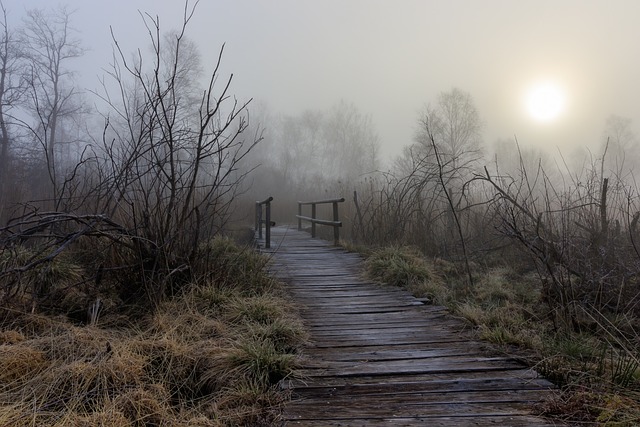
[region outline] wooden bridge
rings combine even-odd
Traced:
[[[545,398],[552,385],[515,360],[495,352],[489,344],[475,340],[467,324],[449,314],[444,307],[425,305],[401,289],[372,283],[363,278],[361,258],[292,227],[275,227],[270,230],[271,246],[262,250],[272,255],[271,272],[286,283],[292,297],[298,304],[311,338],[304,351],[303,365],[297,378],[288,380],[283,385],[291,390],[293,401],[283,410],[284,425],[323,426],[373,426],[378,425],[419,426],[544,426],[553,424],[542,418],[531,415],[534,404]]]

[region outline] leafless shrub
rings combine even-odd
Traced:
[[[637,222],[640,216],[638,202],[638,188],[615,176],[604,177],[595,164],[581,176],[567,174],[569,178],[562,186],[552,182],[542,166],[532,175],[523,169],[519,178],[491,174],[485,167],[485,174],[476,178],[491,186],[496,195],[492,206],[500,232],[522,244],[533,257],[544,280],[543,296],[552,312],[574,329],[579,330],[583,327],[585,312],[625,313],[631,311],[638,315],[638,275],[640,271],[640,259],[636,243],[638,239]]]
[[[186,30],[196,8],[186,2],[181,29],[166,36],[162,35],[158,18],[142,14],[142,20],[148,32],[151,49],[149,58],[139,49],[134,60],[129,60],[115,35],[113,63],[99,95],[105,106],[103,135],[86,152],[61,185],[55,206],[71,213],[42,211],[36,208],[18,216],[0,231],[0,246],[8,250],[26,241],[38,250],[27,262],[3,272],[3,277],[15,277],[40,265],[48,265],[65,250],[82,244],[98,257],[98,249],[110,252],[110,259],[87,276],[98,282],[102,271],[118,271],[112,275],[131,299],[143,297],[155,303],[190,279],[192,262],[200,242],[220,232],[228,219],[239,184],[250,171],[239,167],[243,159],[261,139],[258,132],[245,137],[248,126],[247,102],[240,103],[230,95],[232,74],[219,87],[222,48],[214,69],[202,90],[197,89],[199,57],[194,45],[186,36]],[[92,249],[85,243],[87,239],[110,242],[107,249],[97,242]],[[5,295],[12,293],[10,280],[5,285]]]

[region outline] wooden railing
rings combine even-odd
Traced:
[[[270,248],[271,227],[276,224],[271,222],[271,208],[270,204],[274,197],[269,197],[262,201],[256,201],[255,229],[258,233],[258,239],[262,239],[262,224],[265,224],[265,248]],[[265,220],[262,219],[263,209],[263,204],[265,207]]]
[[[345,198],[340,198],[338,199],[334,199],[314,201],[306,201],[304,202],[298,201],[298,215],[296,215],[298,222],[298,230],[302,230],[302,220],[311,222],[311,231],[312,237],[316,237],[316,224],[330,226],[332,226],[334,230],[334,244],[338,246],[339,240],[339,230],[343,223],[339,220],[338,203],[344,202]],[[326,220],[318,219],[316,215],[316,206],[320,204],[329,204],[330,202],[333,206],[333,220]],[[305,216],[302,215],[302,205],[311,205],[311,217]]]

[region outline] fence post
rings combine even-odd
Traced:
[[[335,201],[331,204],[333,204],[333,219],[334,223],[339,221],[338,208],[338,202]],[[339,227],[333,227],[334,233],[334,245],[338,246],[340,237],[339,234]]]
[[[300,218],[302,215],[302,205],[299,201],[298,204],[298,231],[301,231],[302,229],[302,219]]]
[[[265,240],[265,248],[270,248],[271,224],[271,222],[270,201],[269,200],[266,204],[266,216],[265,227],[266,225],[265,232],[266,233]]]
[[[312,219],[316,220],[316,204],[314,203],[312,203]],[[312,238],[315,238],[316,236],[316,224],[313,220],[312,222]]]
[[[257,206],[257,215],[258,221],[257,219],[258,237],[260,239],[262,239],[262,206],[263,205],[259,204]]]
[[[265,230],[266,234],[265,239],[265,248],[270,248],[271,224],[272,226],[271,220],[270,203],[273,199],[273,197],[269,197],[263,201],[256,201],[256,221],[255,225],[258,232],[258,239],[262,239],[262,224],[265,223]],[[262,218],[262,214],[263,210],[262,205],[266,205],[266,217],[264,221]]]

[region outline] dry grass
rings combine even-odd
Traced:
[[[182,294],[164,302],[154,311],[130,319],[127,327],[113,328],[75,325],[68,318],[6,311],[0,334],[0,425],[21,427],[46,425],[55,426],[203,426],[271,425],[277,422],[278,409],[288,396],[277,388],[278,381],[292,374],[297,362],[297,350],[305,339],[305,333],[295,315],[295,308],[282,299],[278,284],[263,274],[264,259],[234,247],[229,240],[209,244],[210,255],[219,257],[206,263],[215,271],[204,274],[198,285],[185,288]]]
[[[0,345],[0,360],[2,360],[2,368],[0,371],[0,382],[9,387],[15,382],[19,381],[23,378],[32,376],[43,370],[48,365],[44,352],[30,346],[21,344],[13,345]]]

